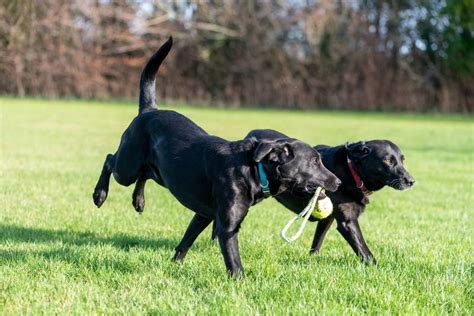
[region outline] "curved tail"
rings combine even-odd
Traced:
[[[139,109],[140,114],[143,110],[152,108],[157,109],[156,102],[156,75],[159,68],[161,64],[168,54],[171,49],[173,41],[171,35],[167,42],[164,43],[159,49],[150,59],[144,68],[141,75],[140,84]]]

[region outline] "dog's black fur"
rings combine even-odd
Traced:
[[[276,195],[291,191],[312,194],[319,185],[335,192],[340,183],[339,179],[326,169],[321,162],[320,156],[314,148],[298,140],[286,137],[258,141],[251,137],[240,141],[230,142],[218,137],[210,135],[186,117],[173,111],[158,110],[155,103],[155,77],[161,63],[172,48],[171,37],[151,58],[142,73],[140,85],[139,114],[131,123],[122,136],[117,152],[107,156],[99,179],[93,194],[94,203],[99,207],[105,202],[111,173],[119,184],[126,186],[137,183],[133,194],[133,205],[137,211],[142,212],[144,205],[144,187],[147,179],[152,179],[161,185],[169,189],[179,202],[196,213],[176,250],[174,260],[182,260],[199,234],[215,219],[217,233],[227,269],[230,274],[238,275],[243,272],[237,238],[240,225],[247,214],[249,207],[264,199],[258,176],[257,163],[261,162],[267,175],[271,194]]]
[[[332,147],[324,145],[320,145],[313,147],[320,152],[324,165],[339,178],[342,182],[337,191],[328,193],[334,207],[332,215],[318,222],[310,252],[317,253],[321,246],[326,233],[335,219],[337,223],[337,229],[350,245],[356,254],[366,262],[376,264],[376,260],[365,242],[359,225],[358,218],[363,212],[368,202],[367,196],[357,187],[348,165],[347,158],[351,160],[354,168],[361,178],[367,189],[372,192],[379,190],[386,186],[399,190],[404,190],[413,186],[415,182],[414,178],[408,173],[403,164],[404,157],[400,150],[393,142],[386,140],[375,140],[364,142],[360,142]],[[294,212],[299,213],[309,202],[312,194],[286,191],[274,198]],[[254,130],[249,133],[246,138],[255,138],[259,140],[271,140],[288,136],[273,130]],[[309,219],[315,221],[314,217]]]

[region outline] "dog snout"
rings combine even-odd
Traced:
[[[330,181],[327,181],[326,186],[325,184],[326,189],[332,192],[333,192],[337,191],[338,187],[342,184],[342,181],[338,178],[334,176]]]
[[[405,175],[403,178],[404,183],[408,186],[411,187],[414,185],[416,181],[415,180],[411,175]]]
[[[341,184],[342,182],[338,177],[331,173],[328,173],[325,177],[323,181],[321,183],[324,188],[325,189],[331,192],[335,192]]]

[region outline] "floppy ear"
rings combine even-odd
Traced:
[[[367,146],[364,141],[360,141],[360,142],[350,144],[348,143],[345,144],[345,147],[348,151],[352,159],[361,159],[367,156],[371,151],[370,147]]]
[[[266,156],[274,149],[275,143],[273,142],[260,142],[254,152],[253,160],[256,162],[259,162]]]
[[[259,162],[263,160],[268,155],[268,160],[276,162],[283,160],[281,156],[290,156],[290,152],[289,147],[287,143],[274,141],[271,142],[266,141],[260,142],[255,150],[253,159],[255,162]]]

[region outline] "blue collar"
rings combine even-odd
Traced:
[[[265,172],[263,166],[261,162],[259,162],[258,165],[258,170],[260,181],[260,186],[265,197],[267,197],[271,196],[270,190],[269,187],[269,183]]]

